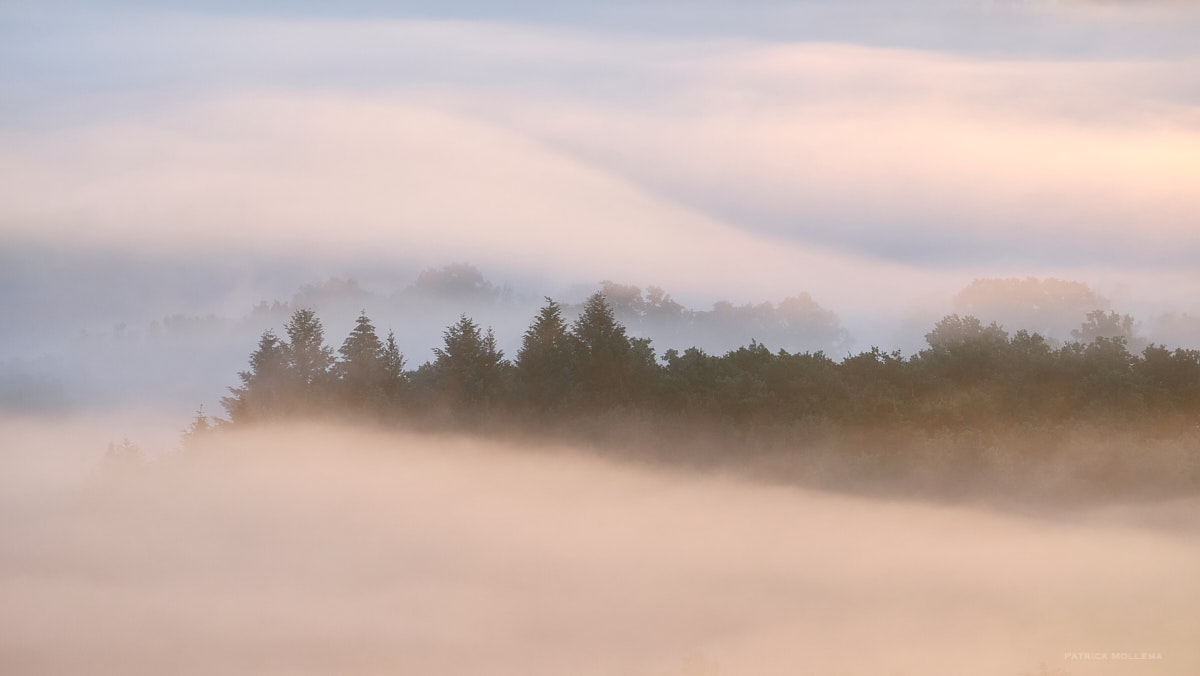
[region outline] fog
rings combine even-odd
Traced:
[[[754,3],[735,12],[728,3],[619,5],[603,10],[569,3],[556,14],[548,3],[451,3],[438,8],[353,2],[331,16],[302,5],[251,3],[258,11],[197,10],[188,2],[171,12],[123,2],[118,11],[39,12],[14,6],[0,16],[12,37],[4,89],[14,112],[0,120],[3,227],[9,241],[157,257],[182,254],[217,271],[231,254],[265,265],[284,259],[352,260],[364,257],[424,265],[461,260],[570,285],[609,278],[709,297],[726,293],[757,301],[802,289],[843,310],[876,313],[958,289],[977,277],[1038,275],[1122,285],[1188,312],[1197,289],[1189,264],[1200,248],[1192,222],[1197,174],[1196,42],[1184,39],[1199,19],[1193,3],[934,3]]]
[[[582,449],[291,425],[241,431],[182,453],[159,453],[144,464],[99,464],[97,442],[110,427],[91,419],[6,421],[0,500],[0,662],[6,672],[54,674],[204,673],[673,674],[1017,674],[1060,669],[1072,674],[1192,674],[1200,664],[1197,565],[1200,549],[1195,502],[1118,507],[1038,519],[918,503],[872,501],[613,461]],[[153,420],[134,430],[155,438]]]
[[[920,350],[924,333],[974,279],[1036,276],[1083,282],[1143,323],[1148,339],[1195,346],[1197,229],[1192,225],[1199,172],[1195,3],[1038,2],[690,3],[379,3],[366,0],[324,10],[305,3],[118,3],[106,11],[69,2],[0,8],[3,50],[0,179],[0,311],[22,319],[0,330],[0,360],[58,358],[81,331],[142,330],[172,314],[240,320],[257,301],[288,300],[302,285],[349,277],[384,296],[403,288],[424,268],[465,260],[535,304],[546,294],[572,302],[603,280],[664,289],[689,308],[703,310],[720,300],[756,304],[804,293],[839,316],[854,348]],[[234,375],[248,343],[239,335],[205,371],[212,379],[179,399],[197,400]],[[412,365],[425,360],[445,318],[412,319],[426,337],[405,348]],[[485,322],[516,328],[529,319],[525,305]],[[18,373],[47,371],[23,362]]]
[[[1200,349],[1200,228],[1200,6],[1193,2],[1016,1],[480,2],[86,2],[0,3],[0,453],[0,672],[19,674],[607,674],[650,676],[810,674],[1148,675],[1200,673],[1200,503],[1196,502],[1196,353],[1140,350],[1152,343]],[[510,363],[545,296],[560,302],[566,327],[594,291],[603,290],[647,385],[641,400],[622,399],[634,371],[589,365],[589,373],[618,376],[607,394],[569,367],[569,416],[527,406],[559,382],[506,378],[481,407],[428,362],[462,313],[488,329]],[[223,402],[265,330],[278,334],[298,309],[313,309],[334,351],[366,312],[382,340],[392,330],[406,367],[357,392],[339,357],[321,400],[393,427],[317,425],[313,381],[291,379],[295,353],[279,352],[302,406],[226,423],[203,439],[179,439],[193,411],[237,417]],[[980,336],[1008,335],[962,360],[949,348],[900,364],[949,312],[977,317]],[[718,364],[689,346],[719,355],[754,341],[767,348]]]
[[[739,293],[736,284],[725,292],[708,294],[621,278],[560,283],[513,267],[480,268],[461,262],[420,267],[416,261],[349,261],[298,256],[260,264],[252,257],[227,256],[218,262],[177,253],[146,258],[136,253],[63,252],[44,247],[16,246],[8,252],[0,278],[0,312],[21,319],[0,330],[0,409],[15,411],[118,410],[130,406],[168,406],[181,421],[201,406],[214,413],[264,331],[281,332],[292,310],[314,308],[324,321],[326,342],[336,349],[365,310],[384,337],[393,330],[409,370],[418,369],[442,343],[444,330],[464,313],[495,332],[498,344],[510,361],[516,357],[523,334],[547,295],[565,304],[568,322],[587,295],[602,289],[631,336],[650,338],[658,356],[695,346],[717,356],[756,340],[774,351],[822,352],[838,360],[876,347],[913,354],[928,347],[925,337],[941,317],[954,312],[998,323],[1011,333],[1022,329],[1042,334],[1054,345],[1070,341],[1089,311],[1102,310],[1131,314],[1134,321],[1127,343],[1135,355],[1150,343],[1194,349],[1200,346],[1200,312],[1190,303],[1173,303],[1160,294],[1144,294],[1119,285],[1046,277],[990,277],[933,291],[914,301],[872,311],[809,292],[807,285],[784,285],[758,296]],[[652,306],[649,299],[657,291],[664,305]]]

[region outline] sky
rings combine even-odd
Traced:
[[[534,280],[551,290],[608,279],[664,287],[700,307],[719,298],[759,302],[805,291],[867,333],[865,318],[935,306],[975,278],[1038,275],[1085,281],[1112,297],[1195,313],[1200,233],[1200,3],[941,0],[910,2],[377,2],[4,3],[0,11],[0,242],[15,265],[0,280],[8,307],[43,306],[86,285],[94,313],[123,322],[138,305],[206,310],[329,275],[470,261],[498,280]]]

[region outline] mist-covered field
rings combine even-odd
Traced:
[[[916,502],[869,500],[607,460],[593,451],[556,446],[523,447],[462,437],[418,435],[299,423],[237,430],[140,462],[99,459],[96,419],[9,419],[0,428],[7,447],[0,461],[0,671],[14,674],[763,674],[1194,674],[1200,666],[1199,504],[1195,499],[1100,507],[1037,518]]]

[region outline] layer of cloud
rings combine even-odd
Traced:
[[[1175,530],[1138,530],[1135,508],[1058,523],[1005,517],[978,511],[842,498],[721,478],[635,469],[582,456],[567,448],[521,449],[493,443],[310,427],[245,433],[186,458],[95,476],[84,493],[76,493],[85,425],[8,421],[0,432],[36,441],[41,448],[12,448],[0,457],[0,497],[9,516],[0,525],[0,665],[20,673],[248,673],[625,674],[966,673],[1005,676],[1036,670],[1041,662],[1082,676],[1105,673],[1115,662],[1065,662],[1063,653],[1147,651],[1163,659],[1136,663],[1140,674],[1193,674],[1200,656],[1196,649],[1194,504],[1164,505],[1155,508],[1187,525]]]
[[[113,242],[144,251],[190,249],[203,257],[242,247],[285,255],[318,250],[330,255],[388,251],[516,265],[561,277],[654,277],[664,284],[765,290],[843,276],[848,271],[885,273],[892,268],[916,280],[922,272],[756,235],[649,193],[617,174],[598,169],[496,125],[404,102],[284,94],[230,99],[169,112],[147,123],[101,125],[34,140],[9,139],[13,152],[0,170],[12,188],[2,212],[12,235],[55,239],[91,247]]]
[[[128,7],[111,20],[85,13],[54,31],[21,33],[8,50],[31,68],[6,73],[10,96],[42,82],[65,103],[33,121],[16,114],[4,127],[0,176],[10,188],[0,199],[4,237],[79,246],[218,255],[235,249],[265,256],[403,256],[405,261],[473,260],[486,266],[575,281],[609,277],[714,295],[759,299],[806,289],[834,308],[865,299],[948,296],[974,277],[1038,274],[1164,290],[1180,299],[1191,293],[1190,262],[1200,251],[1193,220],[1200,177],[1196,55],[1137,57],[1024,56],[1019,42],[995,54],[776,41],[760,34],[718,36],[591,27],[470,21],[199,15],[139,14]],[[1075,10],[1023,13],[1056,26]],[[939,26],[947,7],[914,11]]]
[[[809,45],[752,50],[679,67],[690,85],[652,106],[518,106],[511,119],[527,128],[679,201],[752,229],[917,264],[945,266],[1001,264],[1050,267],[1113,264],[1137,267],[1188,266],[1200,248],[1193,222],[1200,174],[1200,108],[1172,92],[1190,87],[1183,63],[1087,63],[977,61],[913,52],[830,45]]]

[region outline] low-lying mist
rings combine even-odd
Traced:
[[[0,652],[0,671],[16,674],[604,674],[653,676],[735,674],[1194,674],[1199,668],[1200,535],[1195,500],[1132,508],[1115,506],[1043,520],[951,507],[841,497],[714,474],[685,473],[615,462],[583,449],[554,446],[525,447],[462,437],[374,432],[335,426],[294,425],[230,430],[142,462],[99,462],[95,423],[47,419],[0,423]]]

